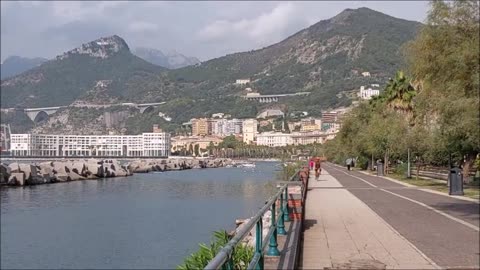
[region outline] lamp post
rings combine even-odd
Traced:
[[[410,148],[408,148],[407,159],[407,178],[410,179],[411,177],[411,170],[410,155]]]

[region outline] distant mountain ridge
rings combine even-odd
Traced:
[[[74,102],[99,104],[110,103],[136,96],[135,92],[142,83],[160,80],[159,74],[166,69],[147,62],[131,53],[127,44],[121,37],[115,36],[105,37],[83,44],[79,47],[66,52],[58,56],[54,59],[14,77],[1,81],[1,107],[49,106],[68,105]],[[156,97],[162,97],[157,92]],[[161,86],[155,89],[160,90]]]
[[[166,53],[162,52],[161,50],[149,48],[139,47],[132,52],[139,57],[151,63],[167,68],[171,69],[175,69],[197,64],[201,62],[197,57],[189,57],[175,51],[170,51]]]
[[[8,56],[1,65],[1,70],[0,72],[2,80],[6,78],[14,76],[28,70],[41,64],[49,60],[48,59],[39,57],[34,58],[30,58],[18,56]]]
[[[396,18],[367,8],[345,10],[333,18],[321,21],[277,43],[258,50],[231,54],[194,65],[169,70],[150,63],[131,53],[125,41],[117,36],[103,38],[83,45],[20,75],[2,81],[1,107],[30,106],[34,107],[66,105],[74,103],[153,102],[167,101],[157,109],[172,117],[174,122],[181,123],[192,117],[208,116],[212,113],[222,112],[230,114],[234,117],[254,117],[258,112],[272,104],[260,104],[240,98],[247,86],[262,94],[274,94],[304,92],[312,92],[308,97],[298,97],[286,99],[278,102],[290,110],[308,111],[313,117],[323,110],[340,106],[347,106],[352,102],[350,93],[369,83],[378,83],[382,86],[402,65],[401,48],[407,42],[413,39],[423,24]],[[235,84],[236,79],[251,78],[248,86]],[[160,56],[155,50],[148,50],[151,55]]]

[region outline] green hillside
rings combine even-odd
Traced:
[[[167,70],[149,63],[131,54],[127,44],[117,36],[106,38],[113,46],[98,45],[98,40],[66,53],[49,62],[15,77],[2,81],[1,102],[2,107],[28,106],[33,107],[63,105],[78,103],[150,102],[167,101],[159,110],[171,116],[176,124],[194,117],[205,116],[217,112],[231,113],[233,117],[251,117],[264,108],[271,105],[245,101],[238,96],[245,94],[245,87],[250,87],[262,94],[276,94],[309,91],[311,96],[286,99],[280,103],[288,105],[289,110],[309,111],[313,115],[318,115],[324,109],[349,105],[352,100],[342,93],[358,89],[362,85],[378,83],[382,88],[391,76],[403,65],[401,54],[403,45],[413,39],[420,27],[420,23],[395,18],[367,8],[348,9],[330,19],[319,22],[274,45],[253,51],[231,54],[195,65],[173,70]],[[249,86],[235,86],[235,79],[250,78],[252,82]],[[371,73],[370,77],[361,76],[366,71]],[[99,87],[99,81],[107,84]]]

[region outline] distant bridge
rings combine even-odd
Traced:
[[[310,92],[296,92],[298,93],[286,94],[262,95],[258,93],[247,93],[247,95],[242,97],[246,100],[248,100],[257,101],[261,103],[265,103],[278,102],[280,98],[290,97],[299,96],[306,96],[310,94]]]
[[[91,104],[77,104],[66,106],[49,107],[33,108],[22,108],[24,109],[12,108],[2,109],[2,111],[23,111],[33,122],[37,123],[44,120],[48,119],[48,117],[56,112],[61,108],[75,107],[80,108],[104,108],[116,106],[131,106],[139,109],[140,113],[148,113],[153,111],[155,107],[167,103],[165,102],[159,102],[157,103],[144,103],[140,104],[136,103],[129,103],[107,104],[103,105]]]

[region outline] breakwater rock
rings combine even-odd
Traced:
[[[60,161],[42,162],[34,164],[12,163],[8,165],[0,164],[0,183],[12,186],[18,186],[42,184],[60,182],[84,180],[123,176],[128,176],[132,174],[127,167],[120,164],[115,160],[105,160],[89,159],[87,160]]]
[[[262,220],[262,239],[265,239],[270,229],[271,223],[271,213],[272,212],[268,211],[263,215]],[[256,243],[256,226],[254,226],[246,236],[242,240],[243,243],[251,247],[255,247]],[[229,234],[234,235],[236,235],[251,219],[252,218],[249,218],[245,219],[239,219],[235,222],[237,227],[234,231]]]
[[[153,171],[163,171],[180,170],[200,168],[213,168],[224,167],[232,164],[232,160],[225,158],[206,159],[186,158],[169,158],[167,159],[156,159],[136,160],[132,162],[127,165],[128,169],[134,173],[147,173]]]
[[[96,159],[80,160],[68,160],[34,163],[36,164],[12,163],[8,165],[4,164],[0,164],[0,185],[19,186],[43,184],[61,182],[84,180],[90,180],[114,177],[129,176],[135,173],[147,173],[153,171],[161,171],[180,170],[198,168],[211,168],[222,167],[233,164],[231,159],[206,159],[184,158],[169,158],[164,159],[136,160],[125,164],[121,164],[116,160],[100,160]]]

